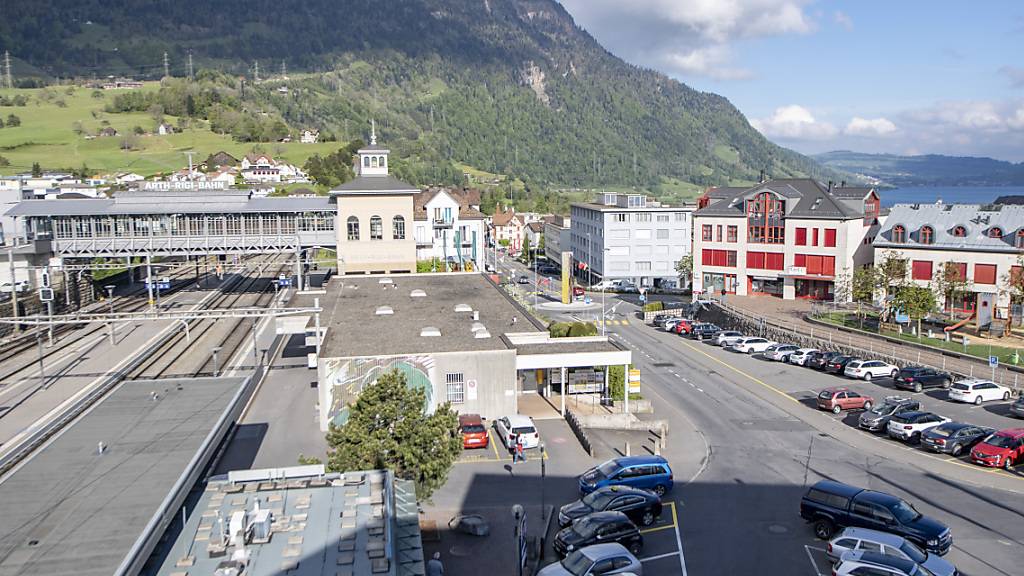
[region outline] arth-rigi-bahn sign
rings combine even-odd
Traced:
[[[189,191],[212,190],[224,190],[228,188],[227,183],[223,181],[143,181],[139,183],[139,190],[150,191]]]

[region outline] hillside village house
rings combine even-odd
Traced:
[[[933,204],[897,204],[891,210],[886,222],[874,243],[876,262],[889,255],[906,260],[910,281],[921,286],[933,286],[934,281],[943,271],[944,263],[952,263],[968,283],[968,293],[962,297],[940,299],[940,305],[947,311],[973,315],[977,312],[976,324],[983,327],[994,318],[1006,318],[1011,299],[1008,282],[1011,276],[1021,273],[1020,257],[1024,252],[1024,205],[945,204],[938,202]]]
[[[145,180],[145,177],[136,173],[126,173],[122,172],[116,174],[114,179],[116,183],[121,185],[134,183],[140,181]]]
[[[526,246],[528,250],[535,250],[540,247],[544,232],[545,221],[543,220],[528,223],[525,228]]]
[[[224,168],[238,167],[240,161],[232,155],[224,151],[218,151],[218,152],[210,155],[201,165],[201,169],[206,170],[218,170]]]
[[[709,190],[698,202],[699,209],[695,212],[693,245],[694,263],[693,294],[769,295],[789,299],[801,298],[830,300],[834,298],[836,277],[873,261],[872,239],[876,236],[880,222],[880,199],[874,188],[825,185],[811,179],[775,179],[747,188],[725,188]]]
[[[305,183],[309,181],[307,175],[294,165],[276,161],[270,155],[253,153],[245,156],[241,163],[241,175],[246,182],[253,183]]]
[[[157,130],[158,135],[167,135],[172,134],[176,132],[175,128],[171,125],[167,123],[159,123]]]
[[[427,261],[435,258],[449,265],[454,269],[467,269],[466,263],[471,263],[473,270],[482,270],[484,254],[484,224],[485,216],[479,209],[480,191],[471,189],[429,188],[414,197],[414,234],[416,242],[416,257],[418,261]]]
[[[303,130],[300,136],[300,143],[311,144],[317,143],[319,138],[319,130],[314,130],[307,129]]]
[[[526,220],[522,215],[516,214],[514,207],[503,208],[499,205],[491,219],[492,242],[502,245],[506,243],[509,254],[517,254],[522,247],[523,236]]]

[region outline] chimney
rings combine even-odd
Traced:
[[[831,180],[829,180],[828,183],[828,193],[831,195],[834,182]]]

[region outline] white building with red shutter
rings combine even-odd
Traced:
[[[775,179],[747,188],[711,188],[698,201],[699,208],[694,214],[694,294],[770,295],[787,299],[803,298],[825,300],[833,299],[837,275],[852,273],[854,267],[870,264],[873,258],[872,241],[879,228],[879,196],[873,188],[824,185],[812,179]]]
[[[921,286],[931,286],[935,278],[941,274],[945,263],[954,263],[968,283],[968,293],[963,297],[947,298],[939,303],[945,310],[971,314],[978,312],[978,325],[985,326],[994,315],[1004,318],[1011,297],[1006,284],[1011,274],[1020,274],[1019,258],[1024,252],[1024,205],[945,204],[940,202],[932,204],[898,204],[893,207],[874,245],[876,259],[881,261],[887,253],[907,260],[910,280]]]

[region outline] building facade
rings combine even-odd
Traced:
[[[993,318],[1006,318],[1011,299],[1009,278],[1021,273],[1021,258],[1024,253],[1024,205],[1014,205],[940,204],[898,204],[894,206],[874,244],[876,262],[891,257],[906,259],[909,280],[920,286],[934,287],[937,279],[944,273],[947,265],[955,268],[961,280],[966,280],[967,293],[961,296],[940,295],[940,304],[946,311],[977,315],[978,326],[984,326]]]
[[[548,260],[561,265],[561,254],[562,252],[571,250],[571,218],[560,216],[555,216],[545,221],[544,230],[544,253]]]
[[[576,270],[583,280],[596,282],[607,279],[624,279],[645,287],[677,287],[679,276],[674,266],[684,256],[691,253],[691,239],[693,206],[666,206],[638,194],[602,194],[592,203],[575,203],[571,205],[569,248],[572,252]]]
[[[491,219],[491,241],[503,245],[507,245],[508,253],[513,254],[518,253],[522,247],[524,231],[526,221],[522,216],[516,213],[514,207],[503,208],[499,205]]]
[[[357,151],[355,162],[356,178],[330,191],[330,195],[337,205],[337,246],[339,273],[346,274],[414,272],[416,268],[416,244],[412,228],[414,220],[414,196],[421,192],[414,186],[400,181],[389,174],[389,149],[377,145],[375,133],[371,138],[371,144]]]
[[[829,300],[834,299],[836,278],[874,261],[871,243],[879,228],[880,204],[877,192],[870,188],[825,186],[811,179],[775,179],[746,189],[732,188],[710,191],[700,201],[705,206],[694,213],[693,257],[694,262],[693,295],[707,294],[768,295],[789,299],[802,298]]]
[[[420,261],[437,259],[453,269],[465,269],[482,270],[484,247],[484,214],[480,212],[478,204],[473,204],[479,197],[477,191],[431,188],[415,196],[414,217],[415,224],[416,258]]]

